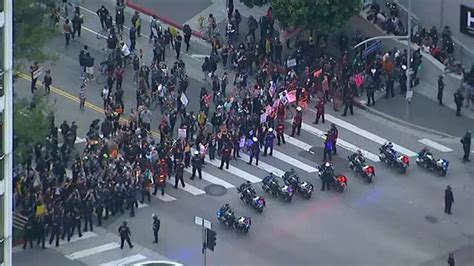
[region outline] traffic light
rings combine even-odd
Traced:
[[[206,229],[206,247],[212,251],[214,251],[214,247],[216,246],[216,237],[217,233],[214,231],[210,229]]]

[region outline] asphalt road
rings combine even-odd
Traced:
[[[74,262],[93,265],[124,259],[129,263],[157,258],[161,255],[188,265],[202,265],[201,228],[194,224],[194,217],[199,216],[211,221],[213,229],[217,231],[217,244],[215,252],[208,252],[207,259],[208,265],[441,265],[446,263],[448,252],[455,251],[457,265],[473,265],[474,234],[473,187],[474,165],[461,163],[461,148],[458,139],[449,139],[406,128],[360,110],[355,110],[355,115],[344,118],[330,111],[325,124],[313,125],[314,113],[308,110],[304,116],[305,127],[298,139],[276,148],[280,155],[272,157],[262,157],[260,166],[248,165],[242,160],[230,162],[235,169],[223,172],[213,165],[217,162],[207,164],[203,172],[231,184],[224,195],[212,196],[207,194],[197,195],[213,182],[203,180],[189,180],[189,173],[185,174],[188,191],[168,186],[166,192],[171,198],[152,198],[152,202],[137,210],[135,219],[126,215],[110,220],[104,228],[108,231],[96,230],[96,236],[48,249],[43,257],[36,260],[39,250],[20,251],[14,254],[15,265],[64,265],[68,258],[74,258]],[[79,126],[79,136],[83,136],[90,122],[96,118],[103,118],[99,86],[92,83],[87,93],[88,107],[84,113],[79,112],[77,99],[79,84],[79,67],[77,59],[80,48],[86,43],[96,58],[100,58],[105,41],[98,41],[93,33],[84,29],[82,37],[65,49],[62,35],[50,40],[49,51],[59,54],[58,60],[48,67],[52,70],[54,90],[49,98],[56,109],[57,123],[75,120]],[[402,175],[380,163],[368,161],[376,167],[376,181],[368,185],[347,170],[346,159],[352,149],[362,148],[374,155],[378,154],[379,141],[388,139],[401,146],[400,150],[409,154],[419,151],[425,144],[420,143],[420,139],[430,139],[444,153],[433,148],[435,157],[443,157],[451,162],[448,176],[441,177],[419,168],[410,157],[412,163],[406,175]],[[288,170],[292,166],[303,179],[316,184],[316,192],[310,201],[296,197],[288,204],[266,195],[267,207],[261,215],[239,201],[235,188],[249,178],[263,178],[269,171]],[[327,131],[330,121],[338,125],[340,141],[346,148],[338,147],[338,154],[333,160],[337,172],[347,174],[349,182],[345,193],[319,191],[320,185],[315,173],[307,170],[305,164],[313,167],[322,161],[322,140],[318,135],[319,131]],[[215,213],[223,203],[230,203],[237,214],[252,216],[252,230],[245,236],[218,224]],[[191,81],[188,93],[191,104],[190,109],[196,110],[200,87],[205,85],[201,80],[200,61],[186,54],[184,58]],[[129,220],[136,249],[120,251],[113,245],[117,228],[125,218]],[[130,72],[124,81],[126,113],[135,106],[135,92]],[[452,185],[456,200],[451,217],[443,213],[444,187]],[[151,216],[155,212],[162,221],[159,245],[152,244]],[[19,78],[15,84],[17,97],[28,96],[29,83]],[[93,31],[99,30],[98,19],[84,10],[86,27]],[[148,40],[141,38],[137,44],[137,48],[146,48],[146,54],[150,55]],[[208,48],[194,41],[191,53],[202,52]],[[161,116],[155,111],[152,126],[156,132]],[[87,1],[86,8],[96,10],[100,4]],[[172,52],[167,52],[167,64],[173,63]],[[259,183],[254,185],[259,194],[263,194]],[[144,20],[145,35],[148,27]],[[96,251],[83,252],[91,248]],[[306,151],[310,146],[313,153]],[[293,164],[285,155],[293,159]]]

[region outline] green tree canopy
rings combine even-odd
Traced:
[[[50,131],[51,120],[54,119],[53,111],[49,103],[44,98],[41,94],[36,93],[31,100],[25,99],[20,99],[15,103],[14,116],[14,148],[15,158],[17,162],[23,164],[31,154],[31,147],[40,142],[44,142]]]
[[[343,27],[346,22],[354,15],[358,13],[361,7],[361,0],[241,0],[247,7],[260,6],[268,4],[272,7],[274,16],[280,23],[282,27],[287,28],[291,26],[299,27],[305,30],[316,30],[320,32],[327,33],[337,30]]]
[[[54,34],[53,25],[51,22],[52,6],[52,0],[14,0],[14,55],[17,64],[18,60],[37,61],[44,61],[50,58],[43,50],[45,44]]]

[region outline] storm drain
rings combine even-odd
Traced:
[[[227,193],[227,189],[224,186],[216,184],[210,184],[204,188],[205,193],[211,196],[222,196],[226,194]]]

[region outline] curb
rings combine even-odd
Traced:
[[[454,136],[432,129],[420,126],[403,120],[389,115],[383,112],[377,110],[373,108],[367,106],[359,102],[355,102],[355,106],[367,112],[381,117],[385,119],[402,125],[410,128],[439,136],[443,138],[456,138],[458,137]]]
[[[130,8],[135,10],[141,13],[145,14],[149,16],[156,16],[160,21],[172,26],[182,31],[184,25],[180,25],[176,22],[164,16],[159,15],[154,11],[141,5],[136,3],[132,0],[126,0],[126,5]],[[201,38],[203,37],[201,33],[192,29],[192,35],[196,37]]]

